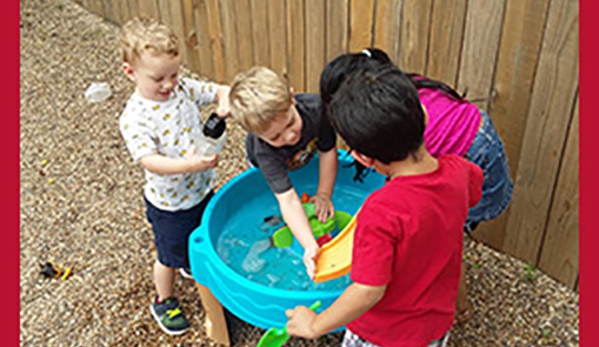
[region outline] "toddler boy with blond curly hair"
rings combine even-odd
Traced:
[[[119,39],[123,62],[122,67],[124,74],[135,84],[135,90],[128,100],[119,120],[120,130],[127,148],[133,159],[143,167],[146,180],[143,192],[146,208],[146,216],[153,229],[158,257],[153,268],[153,279],[157,293],[149,308],[163,331],[171,335],[179,335],[188,330],[189,325],[174,295],[174,278],[176,269],[180,269],[182,274],[190,277],[188,253],[188,238],[192,231],[200,225],[204,210],[213,193],[214,169],[218,162],[218,156],[199,156],[197,150],[202,144],[200,106],[215,102],[219,103],[219,113],[225,112],[229,87],[214,83],[179,77],[180,59],[178,38],[168,27],[153,19],[134,18],[122,26]]]

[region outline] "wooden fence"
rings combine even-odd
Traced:
[[[184,41],[183,56],[187,66],[199,74],[221,82],[229,83],[235,74],[256,65],[268,66],[287,78],[295,90],[317,92],[319,75],[326,63],[339,54],[372,46],[384,49],[404,71],[420,73],[448,83],[461,92],[467,90],[469,99],[490,113],[506,146],[515,187],[512,205],[501,217],[480,227],[475,236],[493,247],[530,262],[571,288],[578,289],[578,124],[578,0],[129,0],[77,0],[82,6],[117,24],[139,15],[156,17],[172,26]]]

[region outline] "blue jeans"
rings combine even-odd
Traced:
[[[509,175],[509,168],[503,143],[498,135],[492,122],[487,113],[481,110],[482,120],[483,123],[478,132],[471,146],[467,152],[465,158],[481,167],[484,177],[482,192],[482,197],[478,204],[471,208],[468,215],[465,226],[465,231],[472,231],[479,222],[490,220],[499,216],[507,207],[511,201],[513,190],[513,181]]]

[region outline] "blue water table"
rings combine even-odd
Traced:
[[[287,321],[284,310],[300,305],[308,306],[316,300],[321,300],[323,309],[330,306],[351,282],[348,275],[322,283],[315,283],[309,279],[302,261],[303,249],[296,240],[281,247],[273,242],[273,234],[285,226],[280,214],[277,201],[260,171],[254,167],[236,176],[218,190],[206,208],[201,226],[190,235],[189,250],[192,274],[198,284],[207,319],[206,323],[207,335],[218,342],[228,344],[228,336],[222,326],[224,322],[221,304],[237,317],[255,326],[265,329],[284,326]],[[351,165],[354,161],[347,152],[340,150],[338,171],[332,199],[335,209],[354,216],[369,194],[384,185],[384,177],[373,171],[360,182],[354,181],[355,169]],[[314,158],[305,166],[290,173],[290,178],[296,191],[312,195],[316,192],[318,181],[318,158]]]

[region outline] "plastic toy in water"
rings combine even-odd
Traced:
[[[341,231],[351,218],[351,215],[342,211],[335,211],[334,217],[329,219],[325,222],[321,222],[315,214],[315,204],[305,202],[303,205],[304,210],[308,218],[309,223],[315,237],[320,243],[324,244],[332,239],[330,235],[337,227]],[[293,242],[293,234],[288,226],[283,226],[274,232],[271,238],[271,244],[276,247],[283,248],[291,246]]]
[[[314,234],[320,247],[322,247],[317,261],[314,281],[318,283],[335,279],[349,273],[351,266],[351,259],[353,247],[353,237],[356,224],[356,219],[347,213],[340,211],[335,211],[335,218],[329,218],[325,223],[320,221],[315,214],[315,207],[313,203],[308,203],[306,192],[302,196],[303,206]],[[288,226],[283,226],[274,232],[270,239],[272,246],[281,248],[290,247],[293,242],[293,236]],[[341,231],[335,238],[332,238],[331,233],[337,226]]]
[[[268,329],[266,333],[262,336],[258,343],[256,347],[279,347],[284,345],[291,336],[286,332],[286,326],[281,329],[278,329],[273,327]],[[317,301],[309,307],[312,311],[316,311],[321,305],[321,301]]]
[[[317,283],[331,280],[342,276],[348,273],[351,269],[351,265],[353,246],[353,238],[355,229],[357,222],[357,212],[338,235],[331,241],[327,243],[321,248],[316,264],[316,270],[314,280]]]

